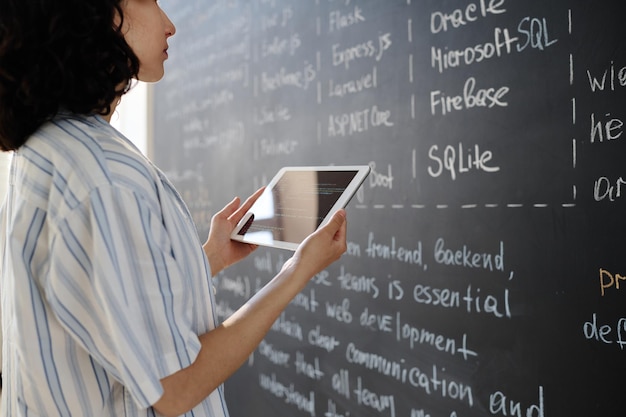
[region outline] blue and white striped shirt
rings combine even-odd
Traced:
[[[14,155],[6,204],[0,216],[0,231],[2,327],[4,331],[2,417],[130,417],[159,415],[150,406],[162,396],[160,379],[188,366],[195,360],[200,348],[198,336],[216,327],[210,269],[187,209],[167,179],[124,137],[100,117],[72,115],[65,113],[40,128]],[[185,417],[228,417],[221,387]]]

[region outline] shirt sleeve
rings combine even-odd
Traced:
[[[155,403],[164,393],[159,380],[192,364],[201,347],[192,325],[191,277],[183,276],[172,248],[170,235],[181,233],[166,230],[161,214],[157,207],[128,189],[111,186],[97,188],[58,225],[58,230],[51,238],[50,269],[47,282],[46,295],[53,310],[64,327],[103,368],[124,385],[141,408],[146,408]]]

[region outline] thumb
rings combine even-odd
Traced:
[[[344,209],[340,209],[333,215],[331,219],[328,223],[324,228],[328,233],[336,239],[338,239],[345,235],[346,223],[346,213]]]

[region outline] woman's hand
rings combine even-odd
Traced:
[[[220,211],[212,217],[210,230],[208,238],[203,247],[211,268],[212,275],[216,275],[220,271],[244,258],[259,246],[231,240],[230,235],[238,223],[265,189],[261,188],[252,195],[241,205],[238,197],[235,198]]]
[[[329,222],[309,236],[301,243],[292,258],[286,262],[284,268],[295,268],[309,278],[312,277],[340,258],[347,249],[347,223],[345,210],[341,209],[335,213]]]

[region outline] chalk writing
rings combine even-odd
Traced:
[[[333,335],[326,335],[321,332],[321,327],[318,325],[308,333],[308,341],[311,345],[319,347],[329,352],[333,351],[337,347],[341,344],[339,340]]]
[[[437,263],[450,266],[458,266],[472,269],[476,268],[483,269],[490,271],[504,271],[505,267],[504,246],[504,242],[500,241],[498,251],[493,253],[481,252],[473,252],[467,245],[463,245],[460,249],[450,249],[446,248],[446,244],[444,238],[438,238],[435,244],[434,251],[434,258]]]
[[[213,147],[228,148],[242,144],[245,139],[245,128],[243,124],[238,123],[205,135],[189,137],[183,140],[183,149],[186,151],[192,151],[200,149],[205,149]]]
[[[427,171],[430,176],[436,178],[442,175],[444,170],[448,172],[452,180],[456,180],[458,175],[468,173],[474,171],[480,171],[488,173],[498,172],[501,167],[493,165],[491,161],[493,157],[492,151],[488,150],[481,150],[478,144],[466,148],[462,143],[458,143],[458,148],[448,144],[441,152],[438,145],[432,145],[429,150],[428,155],[430,160],[433,161],[434,165],[428,165]]]
[[[346,349],[346,360],[350,363],[362,366],[364,368],[392,378],[409,385],[421,389],[428,394],[437,394],[443,398],[449,398],[465,402],[468,406],[473,406],[473,394],[471,386],[462,383],[454,380],[439,377],[440,369],[435,365],[432,366],[432,373],[428,374],[417,367],[407,366],[405,360],[391,360],[379,354],[365,351],[358,349],[355,344],[349,343]]]
[[[223,319],[231,316],[235,311],[235,309],[231,307],[229,303],[225,301],[219,301],[216,306],[216,312],[217,316]]]
[[[346,271],[345,266],[340,266],[340,274],[337,279],[340,283],[340,288],[343,290],[352,291],[358,293],[362,293],[371,294],[372,298],[377,299],[380,292],[378,287],[376,284],[376,277],[369,277],[362,275],[354,275]]]
[[[253,256],[253,261],[255,269],[260,272],[267,271],[265,272],[273,273],[273,268],[271,256],[270,252],[265,252],[265,255]]]
[[[391,120],[391,110],[381,110],[376,104],[371,107],[347,113],[343,113],[329,116],[328,129],[328,137],[341,137],[350,136],[368,131],[373,127],[391,127],[395,125]]]
[[[303,333],[302,326],[298,322],[287,320],[284,311],[277,320],[273,324],[271,328],[273,330],[295,339],[302,341],[303,339]]]
[[[315,417],[315,395],[314,391],[309,391],[307,394],[296,391],[294,384],[286,385],[279,381],[273,372],[270,376],[263,374],[259,374],[259,385],[264,389],[268,391],[275,396],[284,400],[286,404],[294,405],[298,410],[306,412],[313,417]]]
[[[620,94],[626,90],[626,69],[619,48],[606,57],[612,47],[595,25],[576,34],[572,26],[586,23],[581,11],[608,25],[606,7],[584,7],[559,0],[547,7],[541,1],[473,0],[457,2],[323,0],[300,2],[278,0],[193,2],[175,1],[174,13],[184,28],[173,38],[167,78],[155,90],[155,131],[165,145],[164,166],[180,154],[184,156],[168,169],[203,234],[229,192],[248,193],[267,182],[279,165],[369,163],[371,173],[350,205],[347,253],[336,263],[316,275],[281,314],[242,370],[244,382],[254,381],[246,401],[232,401],[233,414],[250,415],[267,405],[275,415],[457,417],[480,415],[511,417],[544,417],[544,412],[570,407],[564,393],[578,394],[582,391],[550,374],[545,387],[540,383],[550,371],[534,367],[533,354],[562,370],[559,353],[566,347],[582,353],[571,338],[579,337],[582,347],[623,354],[626,344],[626,318],[615,317],[612,304],[621,294],[626,279],[614,261],[619,248],[608,248],[621,224],[612,217],[595,230],[594,211],[576,199],[580,189],[593,196],[602,214],[621,198],[625,176],[607,155],[624,146],[624,122]],[[218,293],[215,309],[219,320],[231,315],[278,272],[292,252],[260,249],[216,278]],[[583,312],[572,334],[551,332],[558,317],[549,317],[551,308],[538,303],[553,302],[569,317],[570,301],[581,297],[574,273],[592,270],[585,278],[595,292],[588,308],[600,303],[602,310]],[[583,236],[608,263],[600,268],[586,257],[560,259]],[[614,391],[592,388],[594,406],[609,416],[613,410],[600,406]],[[223,171],[219,163],[246,157],[253,162]],[[512,281],[514,264],[523,264],[521,278]],[[561,273],[560,288],[549,282],[553,271]],[[581,39],[594,44],[593,57]],[[533,220],[528,233],[520,219]],[[581,375],[591,375],[583,363]],[[588,168],[598,168],[590,179]],[[228,382],[241,383],[241,375]]]
[[[595,201],[600,201],[607,200],[613,202],[622,197],[622,187],[626,186],[626,182],[621,176],[616,179],[609,179],[608,177],[602,176],[594,181],[594,190],[593,195]]]
[[[604,120],[598,120],[596,123],[596,117],[595,113],[591,113],[591,127],[590,142],[593,143],[597,142],[602,143],[604,140],[611,141],[618,139],[622,136],[624,123],[620,118],[611,117],[611,113],[607,113]]]
[[[464,295],[461,291],[444,288],[439,288],[421,284],[414,285],[413,296],[415,303],[438,307],[442,307],[448,309],[460,309],[464,307],[467,313],[489,314],[497,318],[512,318],[509,297],[509,289],[504,289],[503,294],[498,297],[492,294],[482,295],[480,287],[473,288],[471,284],[467,285]]]
[[[316,298],[316,294],[314,289],[312,289],[308,292],[301,292],[294,298],[290,304],[302,308],[306,311],[310,312],[315,313],[319,304]]]
[[[446,31],[452,28],[458,28],[476,21],[480,18],[484,18],[492,14],[497,15],[507,12],[503,5],[506,0],[490,0],[488,4],[485,0],[481,0],[478,2],[469,4],[463,8],[456,9],[449,13],[445,13],[440,11],[431,12],[430,25],[430,29],[431,33],[435,34]]]
[[[296,140],[288,139],[281,140],[262,138],[257,142],[255,142],[255,159],[259,159],[285,155],[290,155],[297,151],[299,144]]]
[[[392,172],[392,167],[389,163],[387,166],[387,173],[385,174],[376,170],[376,162],[371,161],[369,165],[371,169],[368,177],[369,181],[370,188],[374,188],[381,187],[391,189],[393,188],[393,182],[394,178]]]
[[[261,356],[265,357],[272,363],[276,365],[285,367],[289,366],[290,362],[290,354],[274,347],[273,345],[263,340],[258,347],[258,351]]]
[[[453,355],[461,355],[465,361],[472,357],[477,357],[478,353],[468,348],[467,337],[467,333],[463,333],[460,344],[456,339],[432,332],[426,329],[416,327],[408,323],[402,323],[400,311],[396,315],[396,339],[398,342],[407,341],[412,350],[421,345],[429,345],[438,351],[447,353]]]
[[[538,404],[532,404],[528,406],[522,406],[521,402],[508,399],[506,395],[500,391],[497,391],[491,394],[489,398],[489,410],[492,415],[497,415],[517,417],[545,417],[544,400],[544,393],[543,386],[539,386],[538,391]]]
[[[271,124],[279,122],[289,121],[292,117],[290,110],[285,106],[281,104],[278,104],[272,107],[262,106],[254,109],[254,122],[259,125]]]
[[[323,415],[325,417],[346,417],[350,414],[340,414],[337,410],[337,405],[330,399],[329,398],[327,409]]]
[[[349,95],[376,88],[378,84],[377,75],[377,69],[375,65],[370,72],[355,79],[343,82],[338,82],[333,79],[328,80],[328,97],[344,97]]]
[[[373,331],[388,332],[393,332],[393,316],[388,314],[382,314],[370,313],[369,308],[365,308],[359,317],[359,321],[360,325]]]
[[[448,69],[460,67],[461,65],[467,66],[507,54],[511,54],[514,50],[513,46],[517,43],[518,38],[511,35],[508,29],[496,27],[493,31],[493,41],[478,44],[458,50],[450,49],[444,49],[436,47],[431,47],[431,66],[441,73]]]
[[[517,45],[517,51],[520,52],[528,48],[543,50],[555,44],[558,40],[550,37],[546,18],[525,17],[518,23],[518,31],[521,36],[521,41]]]
[[[354,61],[358,59],[374,58],[376,62],[382,59],[383,55],[392,45],[391,33],[385,33],[380,35],[376,39],[370,40],[348,47],[343,47],[339,44],[332,44],[332,64],[335,66],[343,65],[346,69],[350,68],[350,64]]]
[[[266,15],[262,15],[260,20],[261,26],[261,31],[266,31],[277,28],[282,28],[286,27],[289,22],[291,22],[294,17],[294,9],[290,6],[286,6],[280,11],[271,13]]]
[[[520,21],[517,27],[517,36],[512,35],[508,28],[495,27],[491,40],[460,49],[454,49],[435,47],[431,47],[431,66],[440,73],[450,69],[462,66],[468,66],[488,60],[505,56],[517,52],[521,52],[529,48],[534,49],[544,50],[554,45],[558,40],[550,37],[546,18],[524,17]]]
[[[617,87],[626,87],[626,66],[616,69],[613,61],[611,61],[607,69],[606,67],[600,76],[592,74],[591,70],[586,70],[586,74],[589,82],[589,87],[592,92],[615,91]]]
[[[615,288],[615,290],[620,290],[620,281],[626,281],[626,276],[621,275],[617,273],[617,274],[612,273],[606,269],[600,268],[599,272],[600,284],[600,291],[602,296],[606,295],[605,294],[605,290],[611,288]]]
[[[354,8],[350,12],[346,13],[340,13],[342,12],[337,10],[329,12],[329,20],[328,31],[331,32],[336,31],[361,23],[367,20],[363,14],[362,8],[358,6],[354,6]]]
[[[291,55],[293,56],[297,50],[301,47],[302,43],[300,37],[296,32],[287,38],[282,38],[275,36],[269,41],[263,40],[261,44],[261,57],[264,58],[272,56],[279,56],[285,54]]]
[[[404,289],[400,280],[391,280],[388,284],[388,299],[391,300],[398,301],[403,299],[404,295]]]
[[[368,243],[364,253],[370,258],[377,258],[391,260],[395,260],[410,264],[423,265],[423,249],[421,241],[416,241],[416,248],[406,248],[402,246],[396,246],[396,240],[395,235],[391,237],[389,244],[376,242],[374,233],[370,232],[368,235]]]
[[[273,91],[287,87],[292,87],[307,90],[311,84],[317,77],[317,72],[315,68],[312,64],[305,62],[303,66],[304,68],[300,70],[289,71],[283,67],[276,72],[270,73],[266,72],[262,72],[260,78],[260,90],[264,93]]]
[[[320,380],[324,376],[324,372],[320,370],[319,358],[315,357],[313,363],[306,362],[304,354],[298,351],[296,353],[296,358],[294,363],[295,369],[296,374],[304,374],[309,378],[315,380]]]
[[[361,257],[361,249],[360,244],[356,242],[349,241],[348,240],[347,245],[346,255],[349,256],[357,257]]]
[[[600,324],[596,313],[593,313],[591,321],[586,321],[583,325],[583,331],[584,337],[588,340],[594,340],[603,344],[617,344],[621,351],[625,349],[626,341],[626,317],[622,317],[614,320],[615,324]]]
[[[369,389],[363,387],[362,377],[357,377],[357,385],[354,391],[356,398],[357,404],[374,409],[381,415],[388,415],[391,417],[396,417],[395,408],[395,399],[393,395],[388,394],[384,395],[375,393]]]
[[[347,324],[351,323],[353,318],[350,309],[350,299],[344,298],[342,302],[339,304],[328,302],[325,303],[326,307],[326,316],[332,318],[340,322],[347,323]]]
[[[233,278],[223,275],[220,280],[219,290],[229,292],[235,295],[244,298],[249,298],[251,293],[250,292],[250,282],[248,277],[244,277],[238,276]]]
[[[451,96],[439,90],[432,91],[430,94],[430,100],[431,114],[435,115],[439,114],[444,115],[451,113],[451,112],[483,107],[486,108],[508,107],[508,102],[504,100],[510,90],[508,86],[480,88],[476,91],[476,78],[470,77],[465,82],[462,94]]]
[[[319,285],[328,287],[333,285],[331,281],[329,281],[329,277],[330,273],[325,270],[317,274],[312,278],[311,282],[316,285]]]
[[[349,371],[345,369],[339,369],[339,372],[332,375],[332,388],[338,393],[349,400],[351,396]]]

